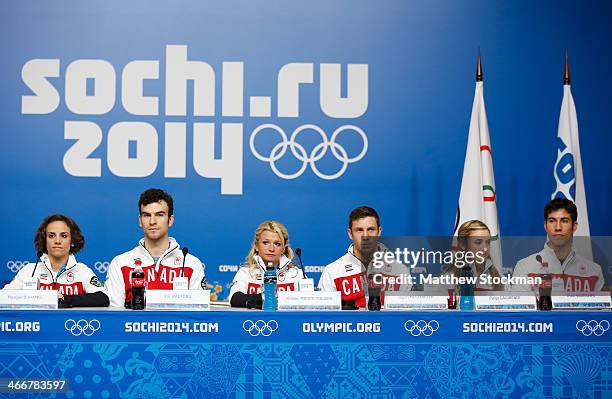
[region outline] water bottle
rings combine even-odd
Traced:
[[[463,277],[466,281],[460,285],[460,296],[459,309],[465,311],[469,311],[474,310],[474,285],[468,282],[473,278],[473,274],[470,266],[466,265],[461,269],[460,276],[461,279]]]
[[[266,270],[264,274],[264,298],[263,309],[268,311],[277,310],[277,299],[276,295],[277,277],[276,270],[270,261],[267,266]]]
[[[540,264],[540,272],[539,274],[542,280],[538,290],[539,298],[538,305],[538,309],[544,311],[548,311],[552,310],[551,289],[552,291],[552,276],[549,271],[548,266],[548,262],[543,262],[540,254],[536,258]]]
[[[136,267],[131,273],[131,289],[132,295],[131,308],[134,310],[143,310],[145,307],[145,285],[146,285],[144,272],[140,265],[140,263],[136,263]]]

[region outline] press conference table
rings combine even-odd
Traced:
[[[543,397],[612,397],[612,311],[490,312],[439,311],[435,312],[288,312],[230,311],[226,307],[206,312],[177,312],[76,309],[51,311],[0,311],[0,379],[64,379],[68,384],[65,392],[41,393],[41,397],[109,398],[130,397],[162,398],[179,397],[296,397],[310,398],[331,397]],[[3,380],[0,396],[17,391],[6,388],[7,380]]]

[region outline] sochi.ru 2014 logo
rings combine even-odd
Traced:
[[[587,321],[583,320],[579,320],[576,324],[576,329],[580,332],[585,336],[595,335],[596,336],[601,336],[610,329],[610,322],[607,320],[598,321],[594,320]]]
[[[133,60],[121,66],[96,58],[65,60],[36,57],[25,62],[21,70],[21,77],[27,89],[21,97],[21,113],[25,115],[53,114],[63,105],[71,115],[63,123],[63,138],[71,143],[63,156],[62,167],[70,176],[87,177],[101,177],[105,173],[124,178],[143,178],[161,172],[165,178],[187,178],[190,166],[200,177],[221,179],[221,194],[242,194],[243,190],[244,119],[256,125],[248,137],[252,154],[258,159],[268,163],[275,174],[282,179],[295,179],[302,175],[308,166],[321,179],[331,180],[343,176],[349,164],[361,160],[367,154],[368,142],[365,132],[354,124],[334,126],[330,137],[318,126],[299,119],[303,111],[312,114],[311,101],[306,100],[307,95],[318,94],[319,123],[333,124],[338,120],[356,120],[366,113],[369,103],[369,64],[291,62],[278,67],[275,84],[257,93],[245,93],[251,86],[245,83],[245,61],[221,62],[217,70],[207,62],[188,55],[188,45],[166,45],[164,59]],[[255,137],[267,127],[281,134],[281,142],[264,154],[254,146]],[[310,129],[321,136],[320,142],[310,151],[297,142],[297,134]],[[302,164],[296,170],[281,172],[277,163],[288,151]],[[359,136],[361,144],[342,145],[337,141],[340,134],[350,130]],[[290,125],[293,132],[289,138],[282,128],[268,121]],[[330,153],[325,169],[334,171],[325,173],[317,162]],[[161,90],[152,93],[148,88],[152,81],[162,81],[156,84]],[[231,118],[217,123],[213,118]],[[110,126],[105,133],[102,126]],[[214,152],[220,147],[220,156]]]
[[[439,325],[438,321],[434,320],[428,321],[421,320],[415,321],[411,320],[407,320],[404,324],[405,330],[415,337],[420,336],[430,336],[439,329]]]
[[[248,332],[252,336],[257,336],[261,335],[266,337],[271,335],[275,331],[277,330],[279,326],[277,321],[273,320],[265,321],[261,320],[253,321],[249,320],[245,320],[242,326],[244,331]]]
[[[89,321],[84,319],[76,321],[72,319],[66,320],[64,325],[66,330],[74,336],[81,336],[79,335],[89,336],[93,335],[96,331],[100,329],[101,325],[97,319],[93,319]]]

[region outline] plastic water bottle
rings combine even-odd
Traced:
[[[537,255],[536,259],[538,260],[541,266],[540,269],[540,276],[542,281],[539,287],[538,294],[539,294],[538,309],[544,311],[548,311],[552,310],[552,302],[551,298],[552,284],[552,276],[549,271],[548,266],[548,262],[543,261],[540,255]]]
[[[466,282],[460,285],[460,299],[459,306],[460,310],[467,311],[474,310],[474,285],[466,281]],[[473,274],[471,268],[466,264],[461,270],[460,275],[460,279],[462,276],[465,280],[473,278]]]
[[[276,270],[270,261],[267,266],[266,270],[264,274],[264,298],[263,309],[268,311],[277,310],[278,307],[276,294],[277,278]]]
[[[131,289],[132,295],[131,308],[134,310],[143,310],[145,307],[145,275],[143,270],[137,262],[135,269],[131,273]]]

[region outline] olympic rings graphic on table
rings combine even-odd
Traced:
[[[368,151],[368,138],[362,129],[353,125],[344,125],[336,129],[332,134],[329,140],[326,133],[319,126],[312,124],[306,124],[300,126],[294,130],[290,139],[281,127],[273,124],[264,124],[257,127],[251,134],[249,143],[252,154],[261,161],[270,163],[272,171],[279,177],[290,180],[301,176],[309,165],[314,173],[321,179],[330,180],[336,179],[344,174],[347,169],[349,164],[354,163],[362,159]],[[281,141],[273,147],[269,156],[265,156],[259,153],[255,148],[255,137],[265,129],[272,129],[280,135]],[[353,157],[349,157],[346,149],[336,142],[339,135],[343,132],[348,130],[356,132],[361,138],[363,142],[363,147],[360,153]],[[296,159],[302,162],[302,165],[297,172],[290,174],[286,174],[280,171],[276,166],[276,162],[284,156],[288,148]],[[337,160],[342,162],[342,166],[338,172],[329,175],[321,172],[316,166],[316,162],[322,159],[327,153],[328,148]],[[317,144],[308,155],[304,146],[296,142],[298,135],[307,129],[311,129],[318,133],[321,138],[321,143]]]
[[[266,337],[271,335],[275,331],[277,330],[279,326],[277,321],[273,320],[268,321],[258,320],[254,322],[250,320],[245,320],[242,325],[244,330],[252,336],[256,336],[261,335]]]
[[[428,321],[420,320],[416,322],[412,320],[407,320],[404,324],[404,328],[412,335],[416,337],[421,335],[426,336],[430,336],[439,329],[439,322],[435,320]]]
[[[610,322],[607,320],[597,321],[595,320],[591,320],[587,322],[584,320],[579,320],[576,324],[577,330],[581,332],[585,336],[589,336],[592,334],[596,336],[600,336],[609,330],[610,326]]]
[[[110,262],[106,261],[98,261],[94,263],[94,267],[98,272],[103,273],[103,274],[107,272],[110,264]]]
[[[74,336],[78,336],[82,334],[86,336],[91,336],[96,331],[100,328],[101,324],[97,319],[93,319],[89,321],[82,319],[76,321],[72,319],[65,320],[65,325],[66,330],[70,332]]]
[[[26,261],[22,261],[16,260],[18,261],[9,260],[6,264],[7,268],[11,271],[15,273],[17,272],[30,262]]]

